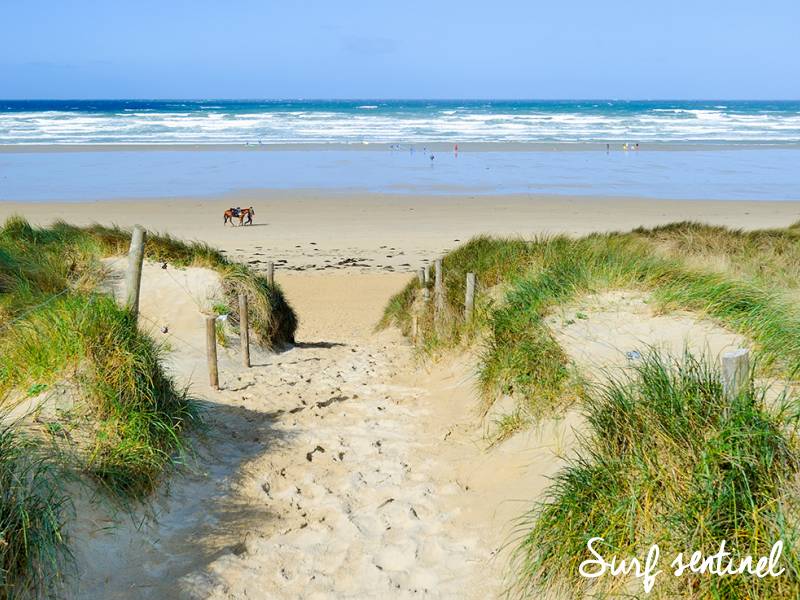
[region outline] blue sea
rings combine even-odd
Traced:
[[[466,100],[438,101],[380,101],[374,100],[328,101],[309,100],[241,101],[206,100],[176,101],[115,100],[111,101],[0,101],[0,144],[175,144],[312,143],[549,142],[725,143],[770,144],[800,143],[800,102],[756,101],[501,101]]]
[[[199,196],[258,189],[304,189],[393,193],[484,194],[510,193],[621,196],[680,199],[763,200],[800,200],[800,102],[712,101],[239,101],[6,101],[0,100],[0,200],[36,201]]]

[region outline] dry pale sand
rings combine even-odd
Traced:
[[[206,410],[209,430],[195,441],[196,454],[133,520],[82,497],[72,541],[80,572],[74,598],[492,598],[501,593],[513,520],[529,509],[574,447],[581,420],[576,410],[518,434],[488,452],[474,388],[474,356],[467,354],[432,365],[417,365],[409,344],[395,331],[373,332],[387,299],[404,285],[410,269],[481,231],[509,235],[564,231],[579,233],[689,218],[744,227],[781,226],[797,219],[800,207],[792,203],[667,202],[578,198],[327,197],[290,193],[255,198],[258,227],[222,227],[220,214],[225,205],[250,203],[247,198],[153,202],[15,206],[0,203],[0,216],[22,211],[36,223],[62,218],[72,222],[138,223],[185,238],[202,239],[248,261],[284,260],[276,275],[300,317],[297,346],[278,355],[255,351],[251,370],[240,365],[236,338],[220,351],[221,391],[207,386],[202,315],[219,295],[217,276],[203,269],[145,268],[142,288],[141,323],[170,348],[169,365],[178,379],[187,384]],[[666,344],[673,350],[687,341],[716,353],[739,339],[690,315],[656,315],[639,295],[623,292],[584,299],[551,316],[551,325],[580,370],[592,373],[609,366],[625,366],[625,351]],[[111,261],[111,285],[119,291],[122,262]],[[358,266],[334,265],[352,257]]]
[[[44,224],[60,218],[79,225],[97,222],[128,227],[138,223],[151,230],[171,233],[181,238],[201,240],[226,251],[230,257],[250,263],[254,268],[264,268],[268,260],[276,261],[278,269],[380,271],[411,271],[473,236],[483,233],[526,236],[559,233],[583,234],[596,231],[625,230],[640,226],[650,226],[688,219],[748,229],[785,226],[800,219],[800,202],[775,202],[671,201],[647,199],[522,195],[490,196],[447,196],[356,194],[306,191],[255,191],[217,197],[80,203],[21,203],[0,202],[0,220],[12,214],[23,214],[34,222]],[[222,226],[222,213],[229,206],[253,206],[256,214],[254,227]]]
[[[510,519],[526,509],[559,463],[553,457],[554,439],[563,439],[565,426],[557,422],[547,436],[529,432],[494,454],[486,454],[473,391],[471,356],[427,371],[415,365],[409,345],[394,331],[372,332],[386,301],[408,278],[400,274],[284,274],[280,281],[301,316],[297,347],[280,354],[253,352],[253,369],[241,368],[235,339],[220,353],[221,391],[211,390],[205,383],[202,311],[211,305],[219,285],[214,275],[202,269],[162,270],[159,265],[145,265],[140,313],[155,337],[169,342],[172,369],[203,400],[210,426],[207,438],[197,441],[198,456],[157,495],[151,512],[155,515],[138,528],[126,517],[113,522],[108,509],[81,501],[74,545],[80,572],[77,598],[492,598],[501,592],[504,561],[495,557],[508,535]],[[118,290],[121,264],[110,261],[117,274],[111,285]]]
[[[694,314],[682,311],[663,314],[654,309],[647,294],[628,290],[615,290],[608,292],[587,295],[575,302],[558,308],[546,321],[554,332],[557,340],[585,376],[595,380],[618,377],[622,371],[650,352],[658,352],[666,356],[680,357],[686,351],[697,357],[706,357],[713,362],[718,362],[722,353],[747,346],[747,340],[742,336],[726,330],[713,322],[699,318]]]
[[[203,269],[161,269],[159,265],[145,266],[141,310],[144,325],[169,344],[171,368],[203,403],[210,426],[207,435],[196,441],[197,455],[156,495],[152,507],[129,519],[81,499],[73,544],[80,570],[75,598],[277,598],[495,598],[502,592],[514,520],[532,507],[568,454],[573,452],[581,419],[574,410],[487,450],[474,391],[474,356],[467,354],[429,366],[415,364],[409,344],[395,331],[373,332],[387,298],[407,280],[408,275],[367,273],[283,273],[279,280],[301,317],[297,346],[279,355],[253,351],[253,369],[241,368],[235,338],[220,353],[221,391],[210,390],[205,379],[202,314],[219,294],[217,276]],[[639,295],[623,292],[588,298],[550,317],[552,326],[579,368],[591,369],[624,362],[622,349],[690,340],[703,344],[710,339],[716,351],[739,340],[689,315],[656,315]],[[118,276],[124,262],[109,261]],[[112,287],[119,289],[119,278],[111,278]]]

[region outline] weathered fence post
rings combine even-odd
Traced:
[[[474,308],[474,302],[476,282],[476,275],[473,273],[467,273],[466,278],[465,308],[465,319],[468,323],[471,319]]]
[[[209,381],[212,388],[219,389],[216,340],[216,317],[212,316],[206,316],[206,334],[207,360],[209,375]]]
[[[248,304],[247,295],[243,293],[239,293],[239,318],[240,340],[243,366],[250,369],[249,329],[248,310]]]
[[[723,391],[724,395],[727,400],[733,400],[749,385],[750,367],[749,350],[740,348],[733,351],[722,354],[722,375]]]
[[[267,278],[269,286],[272,287],[274,284],[274,261],[267,261]]]
[[[418,279],[420,286],[424,286],[425,284],[425,269],[424,267],[420,267],[418,273]]]
[[[442,280],[442,259],[436,259],[435,264],[435,282],[434,287],[435,307],[437,312],[443,311],[444,306],[444,298]]]
[[[146,231],[139,225],[135,225],[132,231],[131,240],[128,258],[128,266],[126,274],[126,306],[136,318],[138,318],[141,277],[146,236]]]

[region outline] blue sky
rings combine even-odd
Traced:
[[[800,0],[661,0],[557,0],[460,0],[286,1],[258,0],[141,0],[134,2],[74,0],[0,0],[0,98],[743,98],[800,99]]]

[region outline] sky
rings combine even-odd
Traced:
[[[101,0],[0,0],[0,99],[47,98],[509,98],[718,99],[800,99],[800,0],[556,0],[381,0],[363,1],[341,0],[139,0],[132,2]]]

